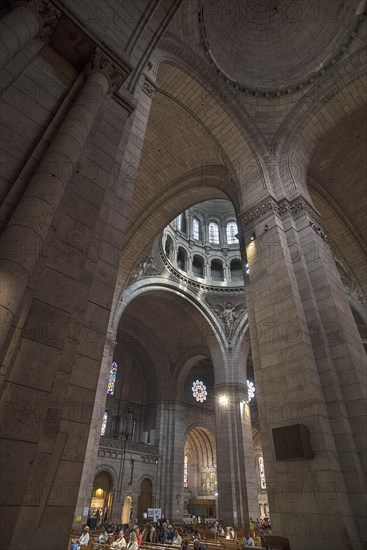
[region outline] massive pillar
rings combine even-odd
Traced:
[[[183,404],[165,401],[157,404],[157,429],[159,440],[159,447],[162,458],[159,468],[158,485],[155,495],[155,506],[161,508],[166,516],[172,522],[182,522],[184,501],[183,492],[184,442],[185,422],[186,412]]]
[[[115,242],[102,243],[105,249],[101,256],[106,255],[117,270],[121,262],[120,251],[123,233],[127,226],[128,215],[140,161],[154,90],[146,85],[145,77],[143,78],[141,84],[133,98],[129,97],[130,102],[135,104],[135,108],[127,119],[121,130],[120,146],[116,156],[116,163],[108,176],[111,180],[111,186],[106,192],[105,201],[109,208],[112,204],[118,211],[118,217],[112,208],[111,215],[114,219],[114,224],[118,224],[121,232],[117,232],[114,226],[113,230]],[[116,322],[114,315],[108,311],[109,331],[104,346],[102,365],[99,373],[96,400],[93,407],[93,416],[98,422],[91,425],[88,439],[86,456],[78,496],[78,502],[75,512],[74,525],[81,525],[85,519],[84,509],[89,505],[97,461],[101,422],[101,413],[106,405],[107,378],[115,345],[113,337],[117,333],[119,318]],[[120,297],[113,288],[115,304]],[[104,291],[96,281],[96,292]],[[114,491],[118,492],[120,499],[125,497],[119,493],[120,489],[115,487]],[[116,182],[112,181],[116,175]],[[117,508],[117,501],[113,507]],[[105,277],[104,272],[101,279]],[[120,90],[123,96],[124,91]],[[103,262],[101,268],[103,272]]]
[[[289,537],[292,549],[299,550],[333,548],[342,550],[347,546],[356,550],[362,548],[363,533],[360,515],[364,507],[363,486],[363,425],[365,385],[362,372],[365,355],[335,265],[311,205],[302,199],[275,201],[270,197],[242,216],[249,273],[246,287],[255,375],[270,508],[274,532]]]
[[[101,433],[102,416],[105,410],[107,389],[108,381],[116,342],[111,335],[107,335],[103,356],[94,405],[93,417],[96,421],[91,424],[83,467],[83,469],[75,512],[74,526],[77,527],[87,522],[87,514],[85,512],[89,506],[92,494],[93,486],[93,481],[95,474],[95,469]],[[117,491],[118,487],[113,487],[113,491]],[[100,423],[97,422],[100,418]]]
[[[0,324],[1,328],[0,347],[4,344],[6,337],[15,318],[24,293],[56,211],[64,194],[65,187],[71,176],[94,122],[100,106],[107,94],[111,82],[103,67],[103,53],[98,49],[91,66],[91,70],[82,89],[66,117],[29,184],[1,237],[2,259],[0,270],[1,285],[0,302]]]
[[[110,180],[128,112],[106,94],[125,74],[98,50],[82,89],[47,151],[3,235],[5,241],[11,245],[2,265],[2,282],[9,285],[3,298],[15,315],[23,291],[29,282],[18,320],[19,330],[13,336],[9,353],[11,357],[5,375],[1,400],[2,414],[1,431],[1,522],[2,544],[8,549],[19,548],[19,541],[27,530],[27,547],[48,550],[56,532],[60,547],[67,545],[73,518],[91,422],[100,425],[100,415],[93,417],[95,396],[118,267],[115,255],[121,235],[116,229],[116,215],[109,204],[114,182]],[[105,137],[104,132],[110,132],[109,150],[101,153]],[[102,111],[96,122],[96,114],[102,106]],[[111,132],[111,119],[117,127]]]
[[[250,517],[257,518],[259,514],[256,473],[255,469],[250,414],[247,402],[247,391],[246,382],[240,384],[225,385],[216,386],[216,407],[215,411],[216,419],[217,467],[218,491],[218,516],[227,526],[232,525],[237,528],[248,528]]]

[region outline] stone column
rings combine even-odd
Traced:
[[[354,503],[362,502],[359,492],[360,480],[357,454],[348,425],[340,387],[336,382],[332,358],[324,332],[320,326],[321,341],[316,343],[311,323],[322,318],[337,322],[336,309],[330,308],[327,315],[320,313],[325,308],[322,299],[330,293],[335,296],[335,291],[323,275],[326,259],[321,255],[317,271],[315,264],[311,279],[305,256],[311,254],[309,235],[302,223],[296,230],[297,208],[286,199],[278,202],[270,198],[242,216],[249,272],[247,279],[246,292],[262,439],[273,530],[289,538],[292,549],[307,550],[311,547],[320,550],[329,546],[341,550],[347,545],[354,549],[361,549],[361,536],[357,531]],[[276,457],[272,429],[288,427],[296,424],[305,425],[310,435],[310,442],[314,456],[284,461]],[[343,294],[338,292],[338,304],[344,303],[345,310],[349,307]],[[344,473],[351,461],[356,467],[353,475]],[[343,364],[351,363],[345,346],[343,350]],[[316,298],[321,281],[323,289]],[[302,241],[300,237],[303,231],[306,238]],[[359,407],[359,394],[355,406]],[[345,341],[350,337],[344,332]]]
[[[216,385],[216,433],[217,455],[218,499],[218,517],[228,525],[232,525],[237,528],[248,528],[249,518],[259,517],[257,484],[249,409],[245,402],[247,395],[246,384]],[[225,397],[228,402],[223,402]]]
[[[223,265],[224,280],[229,284],[231,283],[231,274],[230,270],[229,261],[226,261]]]
[[[1,328],[0,349],[3,345],[11,325],[14,321],[25,290],[37,260],[54,215],[62,199],[65,187],[68,182],[81,153],[84,144],[91,130],[100,106],[111,86],[120,83],[124,75],[117,65],[104,55],[102,51],[97,49],[89,68],[90,72],[83,87],[37,169],[2,235],[0,243],[2,258],[0,270],[1,289],[0,296],[0,324]]]
[[[96,464],[98,456],[98,451],[101,432],[101,423],[91,423],[80,485],[75,513],[75,517],[81,517],[82,521],[74,522],[74,526],[79,528],[82,523],[86,523],[87,517],[84,513],[84,508],[89,506],[92,493],[94,479],[96,472]],[[106,339],[101,367],[101,371],[98,382],[92,417],[96,420],[100,418],[102,423],[102,417],[106,404],[108,379],[113,359],[113,355],[116,344],[116,342],[109,333]]]
[[[44,35],[50,34],[55,26],[61,13],[52,3],[47,0],[25,0],[22,4],[17,6],[12,10],[1,18],[0,23],[0,69],[12,60],[18,52],[22,50],[28,43],[40,33]]]
[[[183,479],[184,451],[184,437],[183,437],[185,421],[185,406],[177,403],[165,401],[157,404],[157,429],[159,440],[159,447],[162,458],[159,465],[159,470],[157,488],[155,495],[155,505],[162,508],[166,516],[172,521],[182,522],[184,498]]]

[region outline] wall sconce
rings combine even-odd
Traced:
[[[268,225],[266,224],[264,228],[264,231],[267,232],[268,230]]]
[[[254,241],[256,237],[255,232],[251,235],[250,240],[253,241]]]
[[[104,492],[102,488],[98,488],[97,490],[96,488],[96,492],[95,494],[97,498],[102,498],[104,494]]]
[[[229,401],[228,396],[225,394],[221,394],[219,397],[219,404],[223,406],[224,406],[228,405]]]

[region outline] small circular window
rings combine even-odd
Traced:
[[[193,396],[196,400],[198,402],[204,402],[207,398],[207,392],[206,387],[202,381],[196,380],[193,384],[192,388]]]

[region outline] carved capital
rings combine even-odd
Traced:
[[[291,202],[289,200],[285,199],[278,201],[272,198],[268,198],[261,203],[257,205],[251,210],[245,213],[245,214],[242,218],[242,222],[244,226],[249,224],[256,220],[266,216],[269,212],[273,212],[281,218],[282,218],[288,214],[294,217],[303,212],[307,212],[310,218],[319,224],[319,216],[315,210],[304,198],[298,198]]]
[[[274,199],[270,198],[269,199],[258,205],[251,211],[246,212],[242,219],[243,224],[246,225],[264,216],[268,213],[272,211],[277,212],[278,207],[278,203]]]
[[[317,213],[314,208],[313,208],[309,205],[305,199],[301,198],[297,199],[291,203],[289,208],[292,215],[294,217],[304,211],[308,214],[310,218],[314,220],[315,222],[319,223],[320,219],[319,215]]]
[[[22,0],[16,4],[26,6],[33,10],[36,13],[39,20],[40,29],[39,34],[42,37],[47,37],[51,35],[61,15],[61,10],[56,7],[51,1],[47,0]]]
[[[108,79],[110,83],[110,92],[115,92],[121,85],[126,78],[128,73],[127,69],[117,64],[109,55],[104,52],[101,48],[97,47],[92,57],[89,62],[88,66],[90,71],[95,71],[102,72]]]

